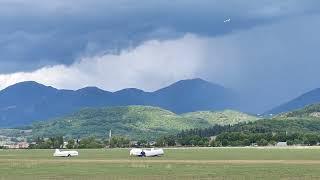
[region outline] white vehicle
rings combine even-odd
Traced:
[[[149,150],[147,149],[139,149],[135,148],[130,151],[130,156],[146,157],[152,157],[164,155],[164,153],[163,149],[157,149],[153,148]]]
[[[55,157],[68,157],[77,156],[80,154],[76,151],[61,151],[58,149],[56,149],[53,155]]]

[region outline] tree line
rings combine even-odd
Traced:
[[[58,137],[43,138],[37,137],[36,140],[35,144],[32,144],[28,147],[31,149],[59,149],[63,148],[72,149],[94,149],[108,147],[106,146],[113,148],[121,148],[130,147],[130,141],[127,137],[119,136],[113,136],[110,140],[108,139],[104,140],[102,139],[98,139],[94,137],[90,137],[78,139],[66,139],[62,136],[56,136]],[[63,142],[67,142],[66,144]]]
[[[160,147],[169,146],[188,146],[211,147],[215,147],[238,146],[269,146],[275,145],[279,142],[285,142],[289,145],[303,145],[312,146],[316,145],[320,143],[320,133],[291,133],[283,132],[271,133],[273,132],[265,133],[238,132],[223,132],[215,136],[206,137],[196,134],[201,131],[191,130],[191,134],[184,133],[180,133],[176,136],[165,136],[158,139],[156,145]]]
[[[287,142],[288,145],[317,145],[320,141],[320,121],[317,119],[305,119],[301,120],[297,119],[288,119],[290,120],[282,119],[279,120],[275,119],[269,119],[265,120],[261,120],[254,122],[242,123],[235,125],[229,125],[223,126],[217,125],[203,129],[194,129],[184,130],[177,133],[160,137],[154,141],[156,143],[149,143],[146,139],[133,142],[126,136],[114,136],[110,139],[99,139],[92,137],[84,138],[76,140],[72,139],[66,139],[68,141],[66,148],[70,149],[77,148],[75,149],[86,148],[100,148],[105,147],[116,148],[139,147],[151,147],[155,146],[159,147],[174,146],[209,146],[213,147],[218,146],[244,146],[257,145],[259,146],[274,145],[278,142]],[[64,140],[61,136],[44,139],[42,138],[37,138],[36,144],[31,146],[33,148],[62,148]]]
[[[262,146],[275,145],[279,142],[286,142],[288,146],[289,145],[303,145],[312,146],[317,145],[320,141],[320,134],[318,133],[289,133],[285,132],[271,133],[254,133],[232,132],[224,132],[226,133],[219,134],[211,143],[212,146],[246,146],[255,145]]]

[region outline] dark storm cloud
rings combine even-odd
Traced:
[[[33,70],[46,65],[59,64],[72,64],[78,57],[103,51],[115,53],[124,48],[137,45],[148,39],[169,39],[182,36],[186,33],[192,33],[205,36],[218,36],[238,30],[251,28],[258,25],[271,23],[280,19],[305,14],[316,13],[318,1],[299,1],[295,0],[285,1],[220,1],[208,0],[196,1],[180,0],[150,1],[144,0],[140,1],[122,0],[113,1],[97,0],[71,0],[67,1],[57,0],[35,0],[31,1],[15,0],[1,0],[0,5],[0,73],[4,73]],[[227,18],[232,18],[232,24],[224,26],[222,21]]]
[[[35,80],[54,87],[75,89],[90,85],[98,86],[107,90],[116,90],[128,87],[135,87],[147,90],[154,90],[181,79],[199,77],[230,87],[240,92],[248,104],[242,108],[253,112],[261,112],[311,89],[320,87],[316,77],[320,76],[319,70],[320,65],[318,49],[320,40],[319,35],[320,1],[316,0],[243,0],[231,0],[227,1],[215,0],[161,0],[119,0],[115,1],[97,0],[35,0],[31,1],[19,0],[0,0],[0,89],[24,80]],[[223,22],[230,17],[230,22]]]

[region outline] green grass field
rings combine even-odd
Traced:
[[[128,157],[128,149],[96,150],[79,150],[80,156],[69,158],[54,158],[52,155],[54,150],[0,150],[0,179],[102,179],[196,179],[320,179],[320,148],[304,149],[296,149],[292,148],[280,149],[273,148],[269,149],[251,148],[215,148],[213,149],[175,149],[165,150],[165,156],[153,158],[144,158]]]

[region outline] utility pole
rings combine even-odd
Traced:
[[[109,135],[109,147],[111,147],[111,143],[112,135],[112,130],[110,128]]]

